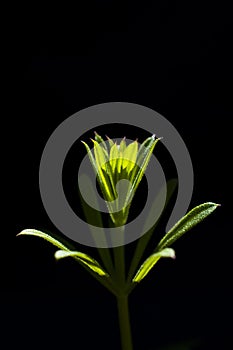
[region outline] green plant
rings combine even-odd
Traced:
[[[19,235],[31,235],[43,238],[60,249],[55,252],[55,258],[58,260],[68,257],[72,257],[80,264],[95,278],[115,296],[117,300],[122,349],[127,350],[133,349],[130,324],[128,302],[128,297],[137,284],[142,281],[158,261],[162,258],[175,258],[175,251],[170,247],[175,241],[210,214],[217,208],[218,204],[207,202],[196,207],[189,212],[176,223],[164,236],[159,242],[148,258],[140,265],[143,254],[154,230],[154,227],[139,239],[128,272],[125,268],[125,248],[123,242],[121,246],[113,248],[113,260],[109,249],[104,249],[98,248],[101,259],[101,263],[87,254],[77,251],[70,250],[66,244],[43,232],[32,229],[23,230]],[[145,140],[139,148],[137,141],[131,143],[127,146],[124,138],[118,145],[110,139],[106,142],[96,133],[94,142],[94,156],[87,144],[83,142],[89,155],[90,161],[96,174],[99,185],[107,205],[112,225],[117,228],[123,237],[128,233],[125,230],[131,202],[148,165],[150,158],[159,139],[156,139],[154,135]],[[128,187],[124,189],[123,194],[117,192],[117,185],[122,178],[128,180]],[[88,208],[84,206],[84,211],[88,221]],[[171,193],[175,183],[171,182],[167,185],[170,186]],[[99,213],[99,221],[101,224],[101,217]]]

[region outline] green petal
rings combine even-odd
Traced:
[[[125,136],[120,143],[119,149],[122,153],[123,155],[123,151],[124,152],[126,148],[126,145]]]
[[[165,248],[165,249],[153,254],[147,258],[141,266],[133,279],[133,282],[139,283],[149,272],[159,260],[161,257],[172,258],[174,259],[175,257],[175,252],[173,249],[169,248]]]
[[[84,264],[90,269],[99,275],[102,276],[108,277],[109,276],[107,273],[100,265],[95,259],[84,253],[77,251],[72,251],[58,250],[55,254],[55,258],[58,260],[68,257],[71,257],[76,258],[82,262]]]
[[[116,165],[118,160],[119,154],[118,147],[116,143],[114,143],[110,150],[110,165],[112,169],[113,174],[115,171]]]
[[[123,155],[126,148],[126,144],[125,137],[121,140],[119,147],[118,146],[119,156],[117,163],[117,171],[119,175],[122,169],[123,159]],[[118,177],[117,178],[118,180]]]

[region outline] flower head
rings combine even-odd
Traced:
[[[91,139],[94,145],[94,156],[92,153],[88,145],[82,141],[86,148],[92,165],[97,177],[98,182],[105,200],[112,220],[115,225],[122,225],[126,223],[128,215],[130,204],[137,188],[144,174],[155,146],[159,139],[153,135],[145,140],[139,147],[137,140],[127,145],[124,137],[119,144],[108,137],[106,143],[101,136],[95,133],[95,139]]]

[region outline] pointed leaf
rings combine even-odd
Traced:
[[[87,151],[88,156],[89,156],[90,161],[92,165],[96,175],[98,174],[98,170],[97,165],[90,148],[89,147],[86,142],[82,141],[81,141],[84,145]]]
[[[152,154],[155,146],[160,139],[155,139],[155,135],[154,135],[150,138],[149,143],[147,140],[147,145],[143,155],[139,161],[137,158],[137,164],[141,166],[140,167],[139,170],[137,165],[132,172],[131,176],[131,180],[133,183],[132,187],[127,196],[126,203],[128,204],[132,198],[144,174],[147,167]]]
[[[128,275],[127,282],[130,283],[139,263],[147,246],[154,231],[159,221],[162,216],[162,213],[159,218],[155,224],[149,229],[149,231],[138,239],[137,246],[134,253],[131,263]],[[158,196],[155,197],[155,198],[148,213],[148,215],[143,226],[142,232],[146,231],[150,222],[153,222],[153,216],[157,209],[157,208],[161,202],[161,196],[164,190],[163,186],[159,191]],[[167,196],[163,211],[165,210],[169,202],[171,197],[174,192],[177,185],[177,179],[172,179],[167,182],[166,187],[167,185]]]
[[[16,236],[24,235],[28,235],[35,236],[42,238],[51,243],[60,249],[67,251],[69,251],[69,248],[67,247],[59,241],[51,236],[41,231],[33,229],[26,229],[22,231]]]
[[[151,138],[151,140],[146,149],[143,155],[142,162],[140,165],[140,168],[135,179],[133,187],[134,187],[134,191],[136,190],[145,172],[152,154],[155,147],[157,143],[160,139],[158,137],[156,140],[154,134]]]
[[[110,138],[107,136],[106,136],[108,140],[109,148],[110,150],[111,148],[114,144],[114,141]]]
[[[112,192],[112,187],[110,183],[109,178],[103,171],[104,170],[108,171],[106,164],[106,162],[109,160],[106,158],[106,154],[104,150],[98,142],[94,140],[92,140],[94,144],[95,164],[96,164],[95,169],[101,190],[103,194],[105,199],[110,201],[114,200],[114,196]]]
[[[133,141],[135,142],[130,143],[125,149],[123,153],[123,158],[122,165],[123,169],[127,168],[127,172],[130,172],[133,168],[135,165],[136,160],[137,156],[138,149],[138,145],[137,141]]]
[[[137,164],[142,165],[143,161],[143,160],[146,156],[147,152],[148,154],[148,148],[149,150],[155,139],[155,135],[151,135],[153,136],[149,137],[140,145],[137,156]]]
[[[120,143],[119,150],[123,153],[126,148],[126,145],[125,136],[121,141]]]
[[[107,181],[109,184],[110,185],[111,183],[111,190],[114,195],[114,197],[116,197],[115,184],[114,186],[113,174],[114,170],[113,170],[109,161],[110,156],[110,150],[108,153],[108,149],[106,144],[102,137],[95,132],[95,139],[100,145],[100,147],[102,147],[105,159],[105,163],[103,167],[103,170],[106,171],[107,175],[108,175],[109,181]],[[115,163],[117,160],[117,155],[115,158]],[[107,178],[105,179],[107,180]]]
[[[109,160],[106,157],[106,153],[104,151],[103,147],[101,147],[101,144],[100,144],[96,141],[92,139],[92,140],[94,144],[94,150],[95,158],[98,169],[99,171],[99,167],[101,169],[106,170],[106,165],[105,163]]]
[[[138,283],[145,277],[158,261],[159,259],[163,257],[170,258],[175,258],[175,252],[173,249],[169,248],[165,248],[159,252],[153,254],[147,258],[141,266],[133,279],[133,282]]]
[[[109,190],[110,186],[109,187],[109,182],[106,181],[106,178],[101,168],[99,169],[97,164],[95,158],[94,158],[90,148],[89,147],[84,141],[81,141],[84,145],[86,149],[91,163],[98,180],[99,184],[103,194],[106,196],[107,194],[107,199],[111,199],[112,200],[111,194]],[[104,190],[104,189],[106,189],[105,193]]]
[[[55,258],[58,260],[68,257],[72,257],[76,258],[82,262],[84,264],[90,268],[88,269],[90,269],[99,275],[102,276],[108,277],[109,276],[108,274],[100,265],[95,259],[84,253],[76,251],[72,251],[58,250],[55,254]]]
[[[115,144],[111,147],[110,152],[110,164],[112,168],[113,174],[115,170],[115,169],[118,159],[119,153],[118,148],[116,143],[113,143]]]
[[[104,140],[103,139],[97,132],[93,132],[95,133],[95,140],[99,143],[100,143],[103,148],[108,155],[108,150]]]
[[[194,208],[178,221],[168,232],[161,240],[157,246],[155,251],[159,251],[164,248],[169,246],[173,243],[185,233],[195,226],[214,211],[219,205],[211,202],[207,202],[200,205]]]
[[[84,182],[88,191],[88,198],[92,198],[94,205],[95,210],[89,206],[87,204],[83,199],[80,194],[80,199],[84,214],[88,224],[94,241],[95,241],[98,251],[106,269],[111,273],[113,270],[113,266],[111,257],[109,249],[99,248],[101,246],[106,246],[107,243],[104,228],[103,230],[103,225],[101,213],[97,196],[92,183],[90,179],[86,174],[83,174],[78,177]],[[98,236],[96,233],[95,226],[97,226],[99,231]]]
[[[74,256],[74,260],[75,259],[95,278],[110,291],[114,294],[116,295],[115,289],[110,278],[106,279],[102,277],[108,277],[108,275],[100,266],[100,270],[98,265],[98,262],[96,265],[92,264],[83,258],[83,259]],[[70,250],[58,240],[43,232],[33,229],[26,229],[19,233],[17,236],[22,235],[30,235],[40,237],[51,243],[56,246],[61,250],[66,252],[70,252]],[[92,265],[92,269],[91,267],[90,265]],[[92,259],[91,256],[90,259]],[[95,261],[94,258],[93,261]]]

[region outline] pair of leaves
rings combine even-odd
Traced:
[[[189,212],[176,223],[160,241],[153,254],[148,257],[140,267],[132,280],[134,284],[138,283],[145,278],[148,273],[161,258],[175,258],[175,251],[171,248],[168,247],[185,233],[195,226],[214,211],[219,205],[211,202],[207,202],[196,207]],[[30,235],[40,237],[51,243],[60,249],[55,253],[55,257],[57,260],[68,257],[73,257],[96,276],[105,278],[110,276],[108,274],[95,259],[84,253],[76,251],[70,251],[64,244],[47,234],[37,230],[31,229],[27,229],[19,233],[19,235]],[[114,293],[110,285],[101,282]]]
[[[36,236],[44,239],[59,248],[59,249],[55,254],[55,258],[58,260],[63,259],[61,258],[71,257],[75,258],[78,262],[85,266],[90,270],[96,274],[103,277],[109,277],[108,273],[105,271],[95,259],[84,253],[77,251],[71,251],[63,244],[59,241],[53,237],[43,232],[33,229],[26,229],[19,233],[18,236],[21,235],[27,235]]]
[[[133,280],[134,283],[139,283],[149,272],[159,260],[162,257],[166,257],[175,258],[175,254],[174,250],[168,247],[178,239],[185,233],[195,226],[203,220],[215,210],[219,205],[211,202],[207,202],[200,205],[194,208],[178,221],[167,233],[160,241],[155,250],[155,252],[146,259],[137,272]]]

